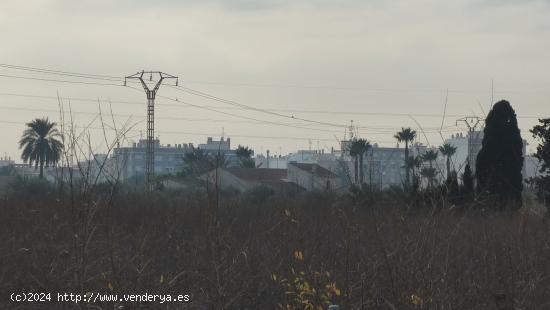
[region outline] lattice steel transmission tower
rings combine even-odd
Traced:
[[[136,79],[140,81],[145,91],[147,98],[147,130],[146,165],[146,170],[145,181],[147,190],[152,191],[154,188],[155,163],[154,150],[155,147],[154,142],[154,105],[156,94],[164,79],[176,79],[176,86],[178,86],[178,77],[158,71],[142,71],[135,74],[125,77],[124,85],[126,86],[127,79]],[[153,87],[152,90],[144,79],[144,75],[149,75],[149,82]],[[153,75],[158,76],[158,80],[153,80]]]
[[[475,130],[479,124],[482,119],[476,116],[468,116],[457,120],[456,123],[458,126],[458,122],[464,122],[468,128],[468,153],[467,162],[469,165],[471,170],[475,172],[475,156],[473,148],[473,143],[475,132]]]

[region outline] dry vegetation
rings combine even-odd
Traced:
[[[2,308],[33,308],[37,305],[7,303],[5,293],[17,290],[59,292],[191,293],[191,302],[184,304],[127,304],[125,309],[145,308],[182,309],[327,309],[329,304],[339,304],[344,309],[550,309],[550,226],[540,217],[532,215],[444,209],[435,213],[423,208],[408,208],[398,192],[355,197],[317,193],[267,197],[260,192],[246,195],[192,191],[175,193],[161,192],[146,195],[123,188],[101,187],[79,194],[72,195],[50,186],[34,182],[21,182],[0,204],[0,286]],[[102,309],[113,309],[114,304],[95,304]],[[65,309],[78,307],[69,303],[58,306]]]

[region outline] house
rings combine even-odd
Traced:
[[[288,173],[287,179],[292,182],[302,187],[308,191],[315,190],[340,190],[344,187],[341,181],[341,178],[337,175],[329,170],[315,163],[302,163],[290,162],[287,167]]]
[[[217,183],[221,189],[235,189],[241,191],[246,191],[261,186],[266,186],[271,188],[276,191],[284,191],[293,190],[300,191],[304,189],[287,180],[287,169],[271,169],[241,168],[233,167],[231,168],[218,168],[207,173],[201,176],[200,179],[209,183],[214,184],[217,177]]]

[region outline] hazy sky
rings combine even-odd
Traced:
[[[432,0],[374,1],[245,1],[193,1],[28,0],[0,2],[1,63],[83,73],[122,76],[141,70],[161,70],[180,77],[180,85],[260,109],[280,109],[279,113],[296,119],[290,119],[254,111],[237,109],[225,103],[211,100],[163,86],[158,94],[179,100],[175,102],[162,98],[157,99],[157,134],[163,143],[202,143],[208,135],[219,136],[224,132],[236,144],[250,145],[259,154],[270,148],[273,154],[309,148],[309,138],[313,148],[336,146],[350,120],[360,127],[361,136],[383,145],[394,145],[393,134],[400,126],[422,127],[427,133],[418,138],[424,143],[441,144],[439,129],[443,125],[444,137],[465,127],[453,127],[459,115],[484,115],[491,104],[491,79],[494,83],[494,99],[508,99],[516,109],[523,137],[531,140],[528,131],[536,122],[535,116],[550,116],[550,1],[436,1]],[[0,138],[0,153],[19,158],[17,142],[26,121],[43,116],[59,121],[57,100],[8,94],[72,97],[71,106],[76,124],[86,125],[99,110],[97,99],[101,99],[103,113],[110,107],[105,101],[110,98],[117,123],[121,124],[131,116],[132,123],[145,118],[145,94],[125,87],[61,83],[0,77]],[[67,80],[86,80],[0,68],[0,75]],[[91,129],[94,147],[102,148],[103,139],[100,130]],[[128,135],[136,141],[146,125],[142,121]],[[337,127],[303,122],[296,118],[341,125]],[[231,115],[184,105],[182,101],[227,113]],[[448,88],[446,119],[442,118]],[[280,126],[272,123],[283,123],[298,127]]]

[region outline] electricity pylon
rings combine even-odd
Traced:
[[[471,170],[474,171],[475,169],[475,160],[474,156],[475,156],[473,149],[473,142],[475,130],[479,124],[481,120],[482,119],[476,116],[467,116],[456,121],[456,125],[459,122],[464,122],[468,128],[468,153],[467,162],[469,165]]]
[[[157,92],[164,79],[176,79],[176,87],[178,84],[178,77],[158,71],[142,71],[126,77],[124,83],[125,87],[127,79],[138,79],[141,83],[147,96],[147,139],[146,162],[146,172],[145,179],[147,191],[152,191],[154,188],[154,179],[155,171],[154,167],[155,163],[154,150],[154,103]],[[151,89],[143,78],[147,73],[149,76],[149,82],[153,82],[154,87]],[[153,75],[158,76],[158,80],[154,84]]]

